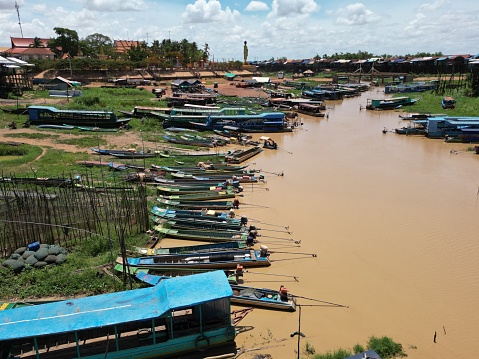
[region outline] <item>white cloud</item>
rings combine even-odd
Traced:
[[[104,11],[137,11],[144,10],[146,6],[144,0],[130,0],[126,1],[122,0],[83,0],[84,7],[89,10]]]
[[[450,2],[446,0],[437,0],[431,3],[425,3],[419,6],[419,10],[422,11],[431,11],[436,10],[442,8]]]
[[[381,19],[376,14],[369,10],[361,3],[354,3],[345,7],[347,8],[342,8],[337,11],[338,17],[336,21],[338,24],[351,26],[356,25],[364,25],[370,23],[377,22]]]
[[[271,13],[269,14],[270,18],[272,16],[280,18],[289,17],[305,17],[309,16],[316,11],[319,10],[319,5],[313,0],[273,0]]]
[[[245,9],[245,11],[265,11],[269,10],[269,8],[267,4],[261,1],[254,0],[250,2]]]
[[[183,21],[186,23],[197,23],[222,22],[231,22],[235,20],[241,14],[236,10],[232,10],[227,6],[224,11],[221,8],[221,3],[217,0],[196,0],[194,4],[188,4],[185,11],[182,14]]]

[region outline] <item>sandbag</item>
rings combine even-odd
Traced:
[[[35,254],[35,252],[34,251],[30,251],[28,250],[24,252],[22,256],[23,259],[26,259],[31,256]]]
[[[24,262],[23,258],[19,258],[12,267],[15,273],[19,273],[20,272],[24,269],[25,265],[25,260]]]
[[[35,266],[33,265],[39,261],[34,257],[36,256],[32,255],[30,256],[29,257],[25,259],[25,264],[27,264],[31,266]]]
[[[35,256],[39,261],[43,261],[48,255],[48,249],[46,248],[40,248],[36,253],[35,251]]]
[[[51,255],[49,255],[43,260],[49,264],[57,262],[56,261],[56,256],[54,255],[49,254]]]
[[[12,255],[11,253],[10,259],[12,259],[16,260],[22,257],[21,256],[21,255],[17,253],[13,253]]]
[[[66,255],[64,254],[60,254],[56,256],[56,262],[54,263],[58,264],[61,264],[65,262],[66,260]]]
[[[62,248],[57,246],[50,246],[50,248],[48,250],[48,254],[51,255],[57,255],[61,253]]]
[[[15,259],[9,259],[5,260],[2,264],[4,267],[13,268],[14,264],[18,261]]]
[[[18,249],[14,251],[14,253],[22,255],[27,249],[27,247],[22,247],[18,248]]]
[[[39,261],[34,264],[34,268],[40,268],[44,267],[48,265],[48,263],[44,261]]]

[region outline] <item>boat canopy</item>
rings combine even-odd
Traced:
[[[12,310],[0,311],[0,341],[67,332],[77,331],[160,317],[173,309],[180,309],[190,307],[202,303],[229,297],[232,295],[232,290],[223,271],[214,271],[205,273],[173,278],[163,281],[153,287],[112,293],[45,304]]]

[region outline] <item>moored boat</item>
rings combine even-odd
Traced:
[[[366,109],[371,110],[390,110],[400,108],[403,106],[407,106],[412,105],[420,99],[415,99],[408,97],[391,97],[393,98],[379,99],[368,99],[367,102]]]
[[[141,257],[127,257],[128,266],[132,267],[148,269],[149,268],[159,268],[163,267],[172,268],[222,269],[235,268],[239,265],[245,267],[263,267],[270,266],[268,247],[263,246],[260,250],[251,249],[227,251],[207,252],[199,252],[179,254],[158,255]],[[116,263],[125,264],[120,256]]]
[[[68,300],[11,310],[0,311],[0,320],[3,328],[0,332],[0,347],[5,358],[80,358],[90,359],[107,357],[112,359],[129,358],[149,358],[178,357],[188,352],[193,352],[234,341],[236,333],[231,321],[230,298],[233,292],[223,271],[213,271],[194,275],[171,278],[151,287]]]
[[[256,288],[238,285],[231,285],[233,292],[231,299],[232,304],[259,307],[265,309],[270,309],[288,311],[296,311],[296,298],[288,293],[285,287],[281,286],[280,290],[276,290],[263,288]]]
[[[109,111],[76,110],[64,110],[49,106],[29,106],[28,108],[29,120],[28,121],[30,125],[65,125],[110,128],[117,128],[126,125],[130,120],[130,118],[117,118],[113,112]]]
[[[159,233],[171,238],[175,238],[180,239],[196,241],[214,242],[235,241],[246,241],[248,238],[248,233],[246,232],[211,231],[199,230],[170,229],[165,228],[158,228],[157,230]]]

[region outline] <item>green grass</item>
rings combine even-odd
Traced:
[[[19,133],[15,132],[13,133],[9,133],[4,135],[5,137],[14,138],[20,138],[37,139],[41,140],[48,139],[54,139],[60,137],[59,135],[50,134],[46,133]]]
[[[56,143],[63,144],[74,145],[80,148],[88,148],[93,147],[104,146],[108,143],[107,140],[102,137],[90,136],[77,136],[79,137],[74,137],[66,139],[59,139],[55,141]]]
[[[2,173],[13,173],[20,168],[32,162],[36,158],[42,154],[42,150],[40,147],[23,144],[24,145],[16,146],[4,145],[0,144],[0,160],[2,163]]]
[[[479,112],[479,100],[476,98],[466,96],[459,92],[448,93],[447,96],[451,96],[455,98],[456,102],[456,108],[452,110],[453,109],[443,110],[441,103],[444,95],[437,95],[431,92],[422,92],[418,93],[410,93],[406,95],[412,98],[419,98],[420,100],[411,106],[402,107],[402,110],[407,112],[428,114],[427,113],[437,114],[442,113],[452,116],[478,116]],[[401,94],[397,96],[405,96]]]

